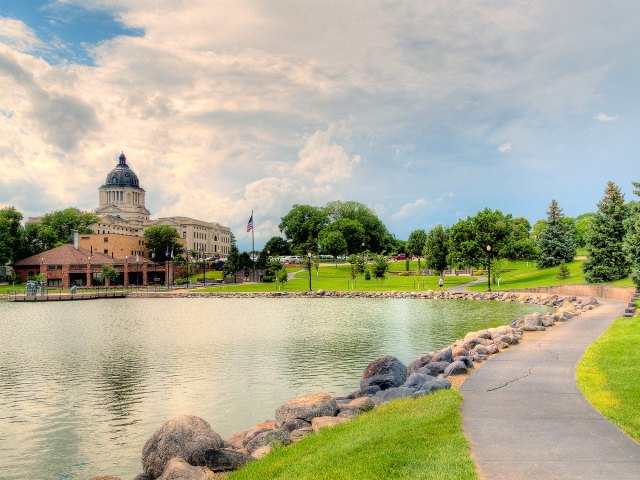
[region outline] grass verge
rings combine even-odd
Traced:
[[[619,318],[612,325],[599,339],[588,348],[577,367],[576,377],[578,385],[587,400],[603,415],[636,440],[640,442],[640,383],[636,382],[640,375],[640,325],[639,316],[632,318]]]
[[[457,390],[445,390],[417,399],[405,399],[388,403],[349,422],[308,436],[296,444],[285,448],[279,448],[259,462],[255,462],[228,476],[229,480],[288,479],[304,480],[341,479],[426,479],[451,480],[478,479],[469,446],[462,432],[461,404],[462,396]]]

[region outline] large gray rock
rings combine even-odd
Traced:
[[[405,387],[409,388],[413,388],[419,390],[425,382],[431,379],[435,378],[435,377],[422,373],[417,372],[410,375],[409,377],[403,385]]]
[[[261,447],[269,445],[273,446],[277,444],[283,445],[287,445],[291,443],[288,430],[279,429],[277,430],[268,430],[257,435],[251,440],[245,444],[245,448],[251,453],[252,453]]]
[[[311,433],[313,433],[313,429],[310,427],[306,427],[304,428],[296,429],[290,433],[290,438],[292,442],[296,442]]]
[[[377,404],[384,403],[396,399],[404,398],[408,397],[412,397],[416,390],[411,388],[403,387],[394,387],[379,392],[372,398],[373,402]]]
[[[524,325],[529,326],[538,326],[542,324],[542,318],[540,312],[536,312],[531,314],[524,317],[523,320]]]
[[[183,459],[176,457],[169,460],[166,465],[162,474],[157,480],[209,480],[211,477],[213,472],[206,467],[200,466],[193,466],[184,461]]]
[[[399,386],[403,384],[407,377],[407,369],[405,365],[396,358],[389,355],[384,355],[368,365],[363,374],[360,384],[361,389],[374,385],[378,386],[383,390]]]
[[[451,348],[446,348],[436,353],[431,360],[430,363],[443,362],[451,363],[453,358],[453,352]]]
[[[461,361],[465,364],[465,366],[469,369],[473,368],[473,364],[472,359],[468,356],[456,356],[458,357],[454,357],[454,362]]]
[[[432,376],[436,376],[444,371],[450,364],[449,362],[434,362],[420,368],[417,373],[421,373]]]
[[[205,462],[207,467],[214,472],[223,472],[235,470],[243,466],[247,463],[253,460],[253,458],[233,450],[227,449],[218,449],[214,450],[207,450],[205,453]]]
[[[420,391],[415,392],[414,397],[418,397],[438,390],[451,388],[451,384],[450,380],[437,378],[424,383]]]
[[[211,427],[206,421],[196,416],[183,415],[175,417],[164,424],[148,439],[143,448],[142,461],[144,472],[153,479],[161,476],[167,463],[174,457],[180,458],[192,465],[204,465],[204,454],[205,450],[221,448],[223,444],[223,440]]]
[[[377,385],[372,385],[363,389],[360,389],[348,395],[348,399],[349,398],[355,399],[356,398],[375,395],[377,392],[381,390],[379,386]]]
[[[313,418],[321,416],[335,416],[338,412],[338,407],[336,401],[330,395],[323,393],[315,393],[306,395],[289,400],[280,405],[276,410],[275,415],[276,424],[278,428],[282,427],[285,423],[298,419],[310,422]]]
[[[306,428],[310,428],[311,427],[311,423],[300,419],[295,419],[291,420],[284,423],[281,428],[290,432],[300,429]]]
[[[468,369],[466,365],[463,361],[456,361],[452,363],[445,369],[444,374],[447,376],[464,374],[467,373]]]
[[[432,360],[433,354],[425,354],[411,361],[407,366],[407,375],[409,376],[420,368],[426,365]]]

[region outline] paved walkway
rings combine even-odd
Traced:
[[[583,397],[575,383],[575,368],[585,349],[603,333],[613,321],[624,312],[625,303],[599,298],[602,306],[550,329],[536,339],[532,339],[491,359],[466,380],[460,389],[464,397],[463,411],[463,428],[471,444],[472,450],[481,478],[494,480],[541,479],[640,480],[640,445],[599,414]]]
[[[448,287],[447,291],[456,292],[464,292],[466,288],[466,287],[478,284],[487,283],[487,277],[480,277],[475,280],[475,281],[457,285],[449,288]]]

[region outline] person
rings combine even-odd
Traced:
[[[71,294],[74,294],[76,291],[77,286],[74,283],[72,286],[71,284],[70,290]]]
[[[439,289],[443,288],[444,282],[442,275],[439,280]]]

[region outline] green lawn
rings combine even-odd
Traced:
[[[462,400],[461,394],[455,390],[445,390],[417,399],[407,399],[391,402],[373,411],[361,415],[350,422],[309,435],[296,444],[278,449],[260,461],[252,463],[228,476],[229,480],[293,479],[297,480],[374,479],[426,479],[451,480],[478,479],[470,452],[470,448],[462,432],[460,411]]]
[[[361,276],[355,282],[357,291],[412,291],[432,289],[438,289],[438,276],[406,276],[388,275],[384,281],[372,279],[367,281]],[[350,266],[339,265],[338,267],[332,266],[321,267],[317,273],[313,268],[311,277],[313,290],[322,289],[326,291],[336,291],[351,290],[349,276]],[[212,286],[198,291],[218,291],[253,292],[276,291],[277,283],[262,283],[231,286]],[[297,272],[294,278],[284,284],[284,291],[309,291],[309,272],[299,269],[292,269]],[[445,281],[445,287],[450,287],[457,284],[466,283],[473,280],[470,276],[446,276]]]
[[[640,376],[640,317],[617,319],[603,335],[587,349],[577,368],[576,377],[579,388],[590,403],[607,418],[636,440],[640,442],[640,384],[637,380]]]
[[[569,278],[562,280],[557,279],[559,267],[554,267],[538,270],[533,262],[516,261],[501,261],[500,269],[504,271],[500,279],[500,285],[492,284],[492,290],[503,290],[529,288],[567,284],[586,284],[581,266],[583,260],[576,260],[567,264],[570,274]],[[630,278],[614,282],[607,283],[608,285],[623,286],[634,286]],[[476,291],[486,291],[486,284],[472,286],[468,289]]]

